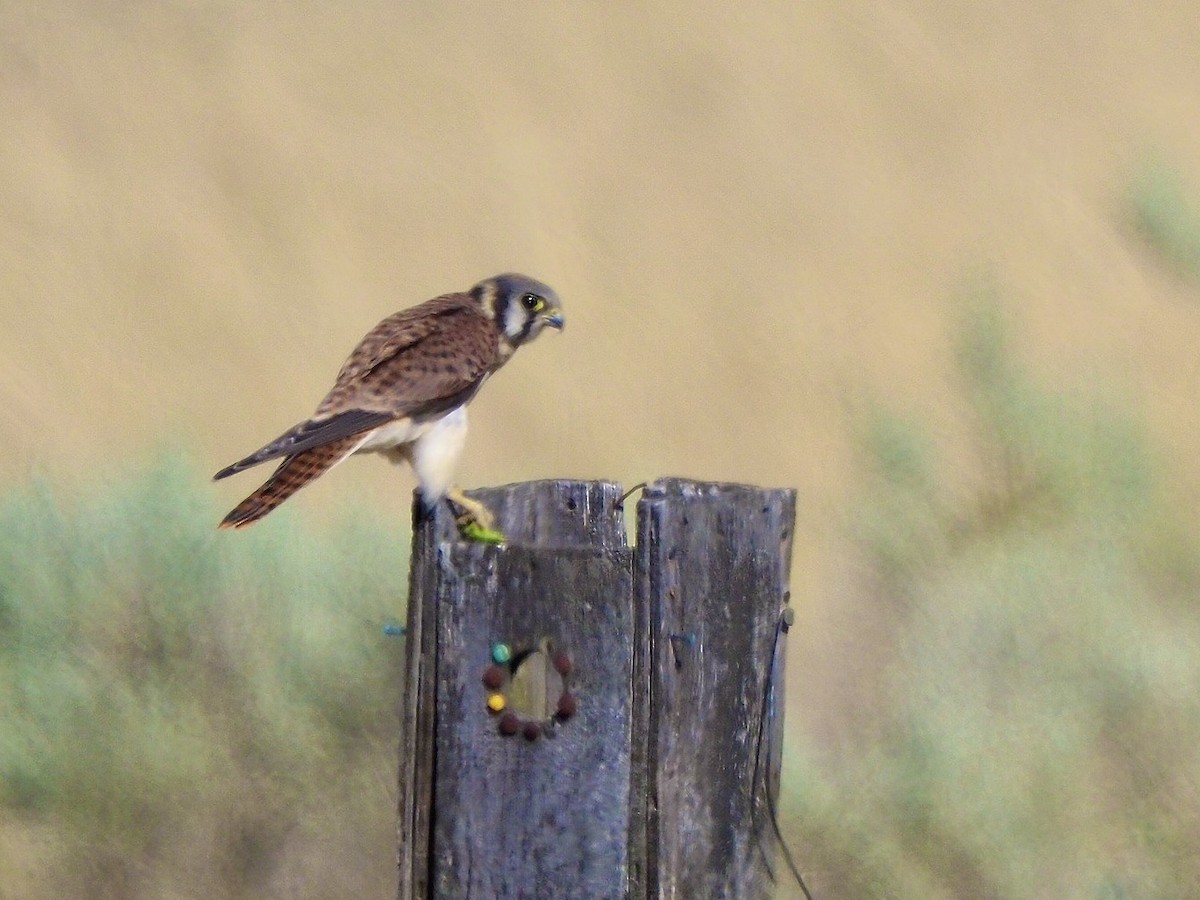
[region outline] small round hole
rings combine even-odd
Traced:
[[[564,691],[563,677],[557,669],[551,656],[541,650],[534,650],[523,657],[514,668],[509,689],[510,709],[524,719],[540,720],[549,718],[555,714]]]

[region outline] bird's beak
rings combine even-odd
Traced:
[[[565,320],[561,311],[555,311],[543,317],[546,324],[560,331],[565,327]]]

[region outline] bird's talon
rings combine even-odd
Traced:
[[[502,532],[482,525],[470,515],[459,518],[458,523],[460,533],[467,541],[500,545],[506,542],[506,537]]]
[[[455,519],[459,532],[465,540],[482,543],[501,544],[506,541],[505,535],[494,527],[495,518],[483,504],[462,494],[461,490],[455,489],[449,493],[448,499],[454,509],[462,511]]]

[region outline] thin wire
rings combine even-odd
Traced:
[[[614,504],[614,507],[620,509],[628,498],[634,493],[645,488],[647,486],[647,482],[640,482],[622,494]]]
[[[777,622],[764,686],[762,711],[756,745],[755,764],[751,783],[753,792],[758,783],[759,760],[762,756],[763,741],[768,725],[768,712],[774,701],[774,687],[777,655],[781,636],[783,632],[782,615]],[[765,792],[769,817],[774,835],[783,853],[787,865],[800,888],[806,900],[814,900],[802,876],[779,826],[777,813],[769,784],[765,784]],[[770,744],[768,741],[765,765],[768,779],[770,775]],[[765,849],[760,842],[759,847],[764,859],[770,867]],[[772,881],[775,876],[771,873]]]

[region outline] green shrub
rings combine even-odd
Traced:
[[[879,649],[878,686],[865,711],[842,711],[859,726],[840,736],[834,752],[794,733],[784,776],[784,819],[819,897],[1183,897],[1200,895],[1200,630],[1195,613],[1200,554],[1135,421],[1097,401],[1046,389],[1023,371],[1011,351],[998,300],[985,294],[974,299],[959,339],[959,373],[977,457],[967,471],[942,464],[920,426],[897,415],[881,415],[863,430],[870,474],[849,524],[859,549],[862,616],[890,622],[891,645]]]
[[[1151,160],[1144,163],[1133,179],[1128,200],[1134,225],[1147,242],[1183,275],[1193,278],[1200,277],[1200,209],[1178,170],[1158,160]]]
[[[217,515],[203,478],[181,461],[168,461],[91,499],[67,503],[44,484],[11,493],[0,501],[0,802],[5,810],[0,868],[30,873],[24,896],[352,896],[366,878],[371,894],[393,890],[394,781],[400,641],[382,636],[383,620],[401,615],[406,586],[407,528],[348,523],[324,536],[300,530],[284,510],[264,526],[238,533],[216,532]],[[300,853],[324,844],[322,854]],[[306,875],[294,882],[297,864]]]

